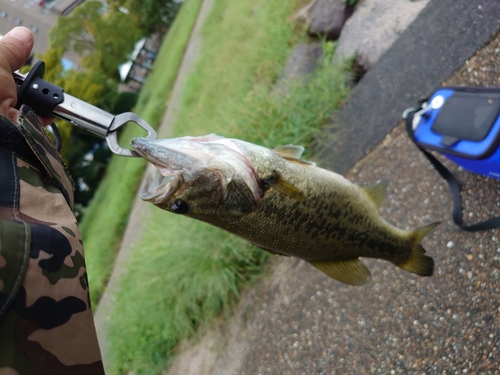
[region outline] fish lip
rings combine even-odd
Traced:
[[[172,174],[175,171],[185,171],[197,164],[197,160],[189,156],[190,155],[181,149],[177,149],[175,143],[176,139],[170,139],[175,142],[171,144],[160,143],[159,140],[155,140],[151,141],[145,138],[135,138],[131,140],[131,146],[141,157],[161,170],[171,170]],[[166,139],[162,141],[168,141]]]
[[[158,161],[156,156],[155,158],[154,155],[155,154],[154,150],[150,145],[150,141],[145,138],[133,138],[130,143],[131,143],[132,148],[142,157],[148,161],[152,162],[154,165],[154,161]]]
[[[131,140],[131,146],[135,149],[137,150],[144,147],[146,143],[146,139],[141,137],[136,137]]]

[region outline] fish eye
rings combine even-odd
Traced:
[[[175,200],[171,206],[172,213],[173,212],[177,214],[186,214],[188,211],[188,204],[181,200]]]

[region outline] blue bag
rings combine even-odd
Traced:
[[[448,183],[453,194],[454,205],[453,214],[453,221],[462,229],[468,231],[478,231],[500,227],[500,217],[493,218],[477,224],[469,226],[464,225],[463,221],[460,186],[454,175],[438,160],[428,151],[433,150],[438,152],[469,171],[494,178],[500,179],[500,89],[475,87],[464,87],[462,88],[442,88],[435,91],[430,98],[421,101],[419,107],[407,109],[403,115],[406,121],[406,128],[410,137],[417,146],[440,174]]]
[[[472,172],[500,179],[500,89],[474,88],[442,88],[435,92],[413,120],[414,134],[417,143],[423,148],[437,151],[465,169]]]

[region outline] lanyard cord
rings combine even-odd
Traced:
[[[469,226],[463,224],[462,201],[460,184],[452,173],[436,158],[430,153],[421,147],[417,142],[414,135],[413,124],[413,118],[418,109],[407,112],[405,115],[405,121],[407,133],[412,141],[430,162],[443,179],[445,179],[449,186],[453,196],[453,207],[452,218],[455,224],[461,228],[462,230],[471,232],[482,231],[500,227],[500,216],[486,220],[476,224]]]

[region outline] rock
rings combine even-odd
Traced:
[[[429,0],[412,1],[408,0],[364,0],[359,1],[353,14],[346,22],[341,33],[335,55],[338,58],[344,58],[356,55],[357,62],[366,70],[373,66],[374,64],[393,43],[398,37],[428,4]]]
[[[301,76],[307,75],[315,70],[322,55],[323,51],[321,42],[315,42],[311,43],[301,43],[297,45],[288,60],[284,68],[283,76],[286,78],[295,78]]]
[[[301,77],[304,77],[313,72],[317,66],[323,53],[322,44],[321,42],[314,42],[312,43],[302,43],[298,44],[290,56],[286,63],[281,76],[276,85],[276,90],[280,92],[286,92],[286,85],[287,81]]]
[[[328,40],[337,40],[346,21],[352,14],[353,10],[353,6],[348,6],[340,0],[312,0],[308,5],[297,12],[295,18],[304,23],[309,25],[308,34],[312,37],[326,38]]]

